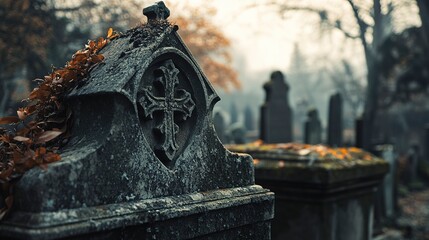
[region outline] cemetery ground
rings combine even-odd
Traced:
[[[383,228],[382,232],[373,239],[376,240],[428,240],[429,238],[429,187],[426,186],[424,189],[407,193],[403,195],[399,198],[398,207],[400,215],[392,226]]]

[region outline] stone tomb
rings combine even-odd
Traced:
[[[172,26],[165,20],[169,15],[168,8],[161,2],[144,10],[144,14],[149,18],[148,24],[135,28],[108,44],[101,52],[106,58],[103,62],[91,70],[88,80],[69,94],[68,100],[73,112],[72,138],[62,152],[62,160],[49,165],[47,170],[35,168],[27,172],[16,184],[14,208],[8,217],[0,223],[0,239],[256,239],[270,239],[270,221],[273,217],[273,193],[254,184],[254,170],[251,156],[228,152],[215,135],[211,114],[213,106],[219,99],[205,76],[176,31],[178,26]]]
[[[354,154],[353,158],[341,159],[329,153],[340,154],[345,149],[339,150],[331,149],[318,145],[314,145],[309,148],[301,144],[262,144],[254,143],[245,145],[228,145],[229,150],[251,154],[255,161],[255,171],[256,183],[268,188],[275,192],[276,197],[275,204],[275,217],[272,223],[272,240],[279,240],[368,240],[372,239],[372,228],[376,187],[380,184],[388,168],[387,162],[354,148],[349,149],[349,154]],[[326,154],[325,157],[319,157],[315,152]]]
[[[280,143],[291,142],[293,138],[292,127],[292,110],[289,105],[288,98],[289,85],[285,82],[285,78],[282,72],[276,71],[271,74],[269,81],[264,84],[264,89],[266,93],[266,97],[265,101],[261,107],[260,137],[263,142],[270,143]]]

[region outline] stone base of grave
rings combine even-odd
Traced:
[[[338,240],[342,239],[355,240],[368,240],[372,239],[373,212],[375,199],[375,194],[376,188],[380,181],[380,177],[360,178],[339,183],[313,183],[276,181],[265,175],[256,171],[256,181],[265,187],[269,187],[276,194],[275,219],[272,223],[272,240],[286,239],[291,240],[315,239],[328,240]]]
[[[88,208],[64,210],[56,212],[31,213],[27,212],[15,212],[0,225],[0,239],[7,239],[226,239],[270,239],[270,222],[274,215],[273,203],[275,194],[254,184],[253,186],[217,190],[206,192],[159,198],[119,204],[113,204]]]
[[[245,151],[236,146],[229,146],[234,151],[248,152],[255,160],[255,180],[257,184],[269,189],[275,193],[275,218],[272,222],[272,240],[316,240],[368,240],[372,239],[372,234],[375,194],[376,190],[388,169],[387,161],[377,158],[364,160],[360,159],[346,160],[335,159],[327,160],[317,160],[307,157],[291,156],[280,151]]]

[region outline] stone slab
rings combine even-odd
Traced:
[[[69,236],[75,236],[67,239],[78,239],[85,236],[94,239],[114,239],[118,236],[124,235],[129,239],[188,239],[212,234],[237,228],[237,234],[242,234],[247,225],[258,225],[263,229],[269,226],[269,221],[274,216],[273,201],[274,197],[273,193],[258,186],[251,186],[228,189],[223,189],[206,192],[151,199],[133,202],[76,209],[68,209],[52,212],[35,213],[23,212],[15,212],[12,217],[3,222],[0,226],[1,235],[13,239],[60,239]],[[254,231],[255,236],[261,236],[265,234]],[[264,239],[269,239],[269,235],[265,235]]]

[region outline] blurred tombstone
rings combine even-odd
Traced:
[[[364,122],[362,117],[361,117],[355,120],[355,146],[358,148],[363,148],[364,144],[363,132],[364,126]]]
[[[230,106],[230,124],[234,124],[234,123],[238,122],[238,112],[236,104],[233,101]]]
[[[393,146],[389,144],[375,146],[375,154],[385,160],[389,165],[389,170],[385,176],[382,183],[380,188],[377,190],[376,199],[375,209],[374,214],[374,225],[375,229],[381,230],[386,219],[394,220],[397,201],[397,197],[396,193],[397,189],[397,182],[396,180],[397,166]]]
[[[264,103],[261,107],[261,112],[260,139],[267,143],[283,143],[292,141],[292,110],[289,105],[288,98],[289,85],[286,83],[284,75],[280,71],[276,71],[271,74],[270,80],[264,84],[264,89],[266,93],[266,98]]]
[[[224,117],[220,111],[219,111],[214,114],[213,121],[214,125],[217,135],[222,143],[225,144],[226,144],[226,140],[225,131],[226,131],[225,126],[225,121]]]
[[[246,131],[244,127],[241,123],[235,123],[230,126],[229,135],[229,141],[230,139],[231,143],[238,144],[244,144],[246,141]]]
[[[419,146],[416,144],[414,144],[410,146],[410,147],[407,154],[407,171],[405,179],[408,185],[416,181],[417,179],[418,168],[420,155]]]
[[[252,110],[250,106],[248,106],[245,108],[244,115],[244,125],[246,129],[246,130],[251,131],[255,130],[254,117]]]
[[[429,125],[428,123],[425,127],[425,132],[423,146],[425,150],[424,155],[425,153],[424,157],[424,161],[427,163],[429,163]]]
[[[317,109],[313,109],[308,112],[308,119],[305,124],[305,143],[310,144],[318,144],[322,143],[321,135],[322,133],[322,128]]]
[[[343,144],[343,140],[342,136],[343,132],[343,127],[342,123],[343,119],[342,114],[342,98],[339,92],[330,97],[329,104],[328,128],[328,145],[335,147],[341,147]]]

